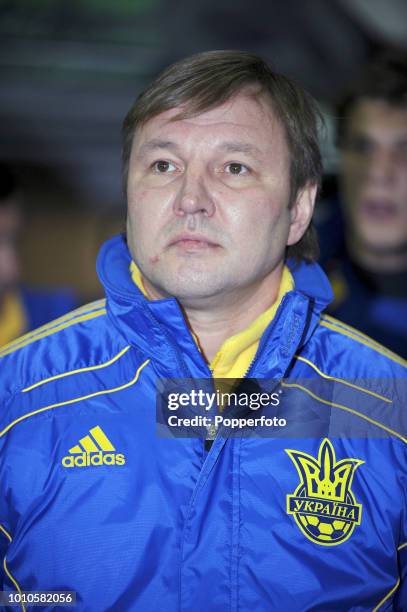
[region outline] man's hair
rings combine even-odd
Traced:
[[[392,106],[407,109],[407,52],[392,50],[382,53],[368,64],[355,82],[345,92],[338,104],[337,141],[339,146],[343,146],[345,142],[347,125],[349,117],[356,104],[363,99],[382,101]]]
[[[122,155],[124,191],[126,191],[129,162],[134,135],[139,128],[149,120],[165,111],[176,108],[181,108],[174,120],[196,116],[219,106],[235,95],[246,90],[248,95],[263,96],[284,126],[290,154],[290,204],[293,204],[299,191],[309,183],[319,186],[322,173],[322,165],[318,141],[318,126],[321,116],[312,97],[288,78],[275,72],[265,61],[256,55],[234,50],[223,50],[200,53],[177,62],[162,72],[145,91],[140,94],[126,116],[123,125],[123,146]],[[287,249],[287,255],[299,260],[316,261],[319,252],[315,229],[310,225],[301,240]]]
[[[0,208],[7,208],[15,204],[14,197],[18,195],[19,191],[17,180],[15,175],[11,168],[8,164],[4,162],[0,162]]]

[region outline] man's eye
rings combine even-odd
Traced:
[[[360,137],[361,138],[354,137],[356,138],[348,138],[344,144],[346,149],[350,152],[361,155],[367,154],[371,152],[373,148],[373,144],[370,140]]]
[[[407,159],[407,141],[403,141],[397,145],[397,152],[399,155],[403,160]]]
[[[230,174],[237,175],[242,175],[248,173],[248,168],[244,165],[240,163],[231,163],[226,165],[226,172]]]
[[[174,164],[164,160],[159,160],[153,164],[153,169],[158,173],[167,173],[172,172],[176,169],[174,165]]]

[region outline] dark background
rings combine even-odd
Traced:
[[[93,271],[96,251],[104,238],[122,227],[124,218],[124,202],[121,192],[120,169],[120,132],[122,119],[137,94],[159,70],[176,59],[202,50],[232,48],[254,51],[269,59],[276,69],[292,77],[317,97],[326,116],[328,129],[322,142],[326,172],[335,173],[336,157],[332,136],[335,114],[334,103],[349,81],[354,78],[372,56],[388,45],[407,49],[407,3],[403,0],[234,0],[183,0],[168,2],[161,0],[16,0],[0,2],[0,159],[13,162],[24,188],[29,231],[23,246],[26,279],[38,283],[73,283],[85,298],[97,293],[98,287]]]

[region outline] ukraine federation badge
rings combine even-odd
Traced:
[[[294,494],[287,495],[287,513],[293,515],[298,526],[304,535],[310,540],[318,544],[326,546],[333,546],[344,542],[351,536],[356,525],[361,524],[362,506],[356,502],[351,487],[356,468],[365,462],[351,457],[337,462],[334,448],[329,439],[325,438],[319,448],[318,459],[303,452],[287,449],[286,451],[294,463],[300,478],[300,483]]]

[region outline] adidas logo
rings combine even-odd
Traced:
[[[69,449],[69,454],[62,458],[62,465],[67,468],[107,465],[125,465],[125,456],[121,453],[115,453],[116,449],[103,431],[98,425],[89,430],[89,434],[79,440],[78,444]]]

